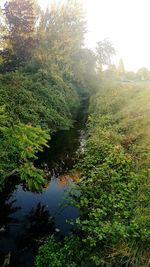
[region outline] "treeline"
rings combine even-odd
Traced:
[[[150,81],[150,70],[148,68],[144,67],[141,68],[135,72],[136,71],[127,71],[125,68],[124,63],[122,59],[120,59],[118,66],[117,68],[115,65],[110,66],[112,67],[111,68],[104,71],[105,77],[108,77],[106,78],[111,79],[126,82],[135,82]]]
[[[73,199],[71,203],[80,209],[80,216],[75,223],[75,233],[64,240],[64,243],[57,242],[51,237],[49,241],[39,249],[35,264],[36,267],[42,267],[46,266],[53,267],[61,266],[74,267],[118,266],[144,267],[149,266],[150,222],[149,218],[150,198],[148,193],[150,188],[149,177],[149,161],[150,157],[149,148],[149,107],[150,95],[149,86],[142,88],[137,86],[113,84],[108,86],[107,82],[107,87],[101,85],[98,93],[92,97],[89,110],[90,114],[88,124],[88,133],[86,145],[84,153],[76,167],[80,171],[81,175],[76,188],[72,190]]]
[[[2,184],[5,178],[15,173],[19,174],[20,178],[28,185],[30,189],[40,189],[44,181],[42,171],[35,168],[33,163],[38,150],[42,150],[43,145],[46,145],[52,133],[61,129],[69,129],[72,125],[76,117],[80,103],[80,95],[84,94],[88,94],[95,89],[96,73],[95,69],[96,63],[96,57],[94,53],[88,49],[84,47],[84,39],[86,24],[81,5],[75,1],[66,1],[59,5],[53,4],[45,11],[41,10],[36,1],[28,0],[13,0],[6,2],[0,13],[0,112],[0,183]]]

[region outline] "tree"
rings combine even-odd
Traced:
[[[120,59],[118,67],[118,75],[120,76],[124,74],[125,74],[125,69],[124,64],[122,59]]]
[[[150,80],[150,72],[147,68],[143,67],[144,68],[140,68],[137,72],[136,75],[139,80]]]
[[[0,6],[0,51],[3,49],[5,44],[4,45],[4,40],[3,37],[5,33],[6,35],[6,24],[5,17],[2,11],[2,9]]]
[[[115,54],[116,53],[115,49],[110,41],[106,39],[104,39],[104,40],[97,43],[96,54],[97,52],[97,61],[100,68],[101,70],[105,65],[108,68],[110,68],[112,64],[112,58]]]
[[[109,80],[110,81],[118,79],[117,78],[117,70],[115,65],[111,65],[109,69],[104,70],[103,73],[104,80],[108,80],[107,81]]]
[[[5,3],[3,12],[6,18],[6,21],[8,30],[8,34],[3,36],[3,40],[4,40],[6,44],[5,48],[1,51],[1,54],[3,58],[4,64],[4,69],[7,70],[12,70],[16,68],[25,64],[31,57],[32,51],[35,46],[35,38],[34,36],[36,17],[35,17],[33,1],[31,0],[13,0]]]
[[[80,50],[83,45],[85,29],[85,23],[81,6],[75,1],[70,1],[68,0],[58,5],[56,4],[51,5],[51,7],[41,14],[41,17],[37,33],[39,37],[40,35],[39,42],[39,46],[35,53],[35,59],[42,68],[45,68],[54,73],[58,73],[64,77],[68,77],[68,76],[72,75],[72,66],[73,56]]]
[[[125,76],[127,80],[131,80],[132,81],[136,79],[136,75],[133,71],[129,71],[125,73]]]
[[[79,84],[80,84],[80,87],[82,87],[82,93],[85,88],[85,91],[89,93],[89,92],[93,93],[93,91],[95,91],[97,87],[96,85],[97,81],[96,66],[96,57],[95,53],[91,50],[87,48],[83,48],[79,50],[79,52],[74,55],[73,61],[73,65],[74,81]]]

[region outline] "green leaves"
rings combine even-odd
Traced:
[[[76,224],[81,234],[86,252],[90,247],[89,259],[94,262],[92,266],[114,266],[123,266],[120,260],[118,265],[118,255],[113,257],[113,264],[111,256],[113,248],[119,244],[121,240],[130,246],[131,242],[139,242],[140,246],[143,246],[143,241],[147,242],[148,226],[148,200],[144,192],[144,186],[140,186],[142,174],[144,182],[148,173],[144,178],[143,170],[138,168],[139,161],[135,161],[135,156],[131,148],[133,142],[128,136],[128,131],[126,131],[126,136],[131,145],[129,150],[124,144],[125,134],[120,134],[120,128],[123,118],[118,115],[122,107],[121,105],[124,95],[124,91],[118,93],[114,100],[114,92],[110,90],[101,92],[92,99],[92,113],[89,120],[88,127],[88,138],[83,157],[77,166],[83,177],[79,183],[80,190],[81,194],[76,201],[77,205],[80,209],[80,218],[76,220]],[[133,263],[132,252],[129,253],[128,262],[131,262],[131,266],[136,266]],[[143,188],[142,192],[139,196],[139,188]],[[147,180],[145,186],[149,184]],[[143,260],[141,256],[139,262]],[[129,108],[134,109],[132,106]],[[105,101],[107,98],[107,104]],[[127,122],[126,126],[128,130]],[[142,211],[145,211],[144,215]],[[140,153],[140,145],[139,152]]]
[[[33,46],[35,49],[35,43],[36,45],[34,33],[35,29],[35,23],[36,21],[34,11],[33,2],[29,0],[24,0],[24,3],[20,0],[13,0],[12,2],[8,1],[5,3],[3,11],[6,19],[8,31],[6,35],[3,36],[3,41],[4,39],[5,43],[4,47],[1,52],[3,63],[2,70],[5,71],[15,70],[17,67],[22,66],[28,61],[26,60],[30,60],[32,52],[33,52]]]
[[[112,57],[114,56],[116,52],[113,46],[109,40],[105,39],[102,41],[98,42],[97,47],[97,54],[99,67],[102,68],[104,66],[106,66],[110,68],[112,64],[111,61],[112,61]]]
[[[26,183],[30,190],[36,189],[37,190],[41,190],[44,183],[44,173],[40,170],[34,167],[33,162],[37,157],[36,156],[37,152],[43,150],[43,146],[47,146],[47,141],[50,139],[48,131],[44,131],[38,126],[34,127],[30,124],[27,125],[19,123],[20,124],[12,124],[12,121],[7,119],[8,117],[5,112],[5,110],[2,106],[0,109],[0,134],[1,138],[0,147],[0,166],[1,182],[5,181],[5,177],[9,176],[14,171],[19,175],[22,181]]]
[[[33,191],[34,190],[40,192],[38,191],[42,191],[44,183],[45,183],[44,176],[44,172],[41,170],[35,167],[32,162],[27,162],[22,165],[16,170],[18,173],[21,179],[25,184],[29,190]]]
[[[77,237],[70,236],[70,237],[64,239],[64,245],[58,242],[52,237],[50,238],[48,242],[39,249],[39,253],[37,257],[36,256],[35,266],[38,267],[46,267],[44,266],[51,267],[65,267],[63,266],[72,267],[84,266],[86,265],[82,265],[82,258],[83,258],[85,254],[82,249],[81,246],[80,239]]]
[[[50,128],[51,131],[55,131],[59,129],[64,129],[69,128],[72,124],[72,113],[76,114],[79,104],[79,100],[77,95],[75,91],[62,81],[56,80],[53,76],[46,74],[43,78],[41,71],[35,74],[31,75],[18,71],[10,73],[0,76],[0,96],[1,104],[5,105],[7,113],[13,120],[27,124],[30,123],[35,126],[36,125],[40,125],[44,128]]]
[[[128,136],[129,127],[127,118],[120,116],[121,109],[128,103],[124,99],[124,94],[130,94],[131,87],[128,92],[119,91],[119,95],[114,99],[114,93],[111,88],[104,92],[101,92],[92,99],[92,106],[88,126],[88,135],[85,149],[78,164],[76,166],[81,174],[81,178],[78,182],[78,187],[81,193],[73,199],[72,204],[80,209],[80,217],[76,219],[75,224],[79,237],[78,242],[75,238],[71,245],[72,238],[68,237],[63,244],[59,244],[59,247],[55,247],[56,251],[54,255],[53,250],[53,243],[48,243],[41,248],[36,259],[36,266],[43,267],[49,263],[49,257],[51,257],[51,265],[62,266],[67,253],[74,256],[65,260],[65,265],[72,266],[88,266],[92,267],[99,266],[148,266],[149,258],[149,254],[147,250],[149,243],[149,193],[148,195],[149,183],[149,155],[142,150],[136,138],[133,138],[132,131],[134,132],[134,127],[130,128],[130,135]],[[126,130],[122,132],[122,125],[124,125],[124,119],[126,123]],[[62,265],[55,262],[58,258],[62,260]],[[135,106],[130,104],[130,108],[134,113]],[[78,246],[78,252],[74,254],[77,244]],[[66,244],[68,250],[65,251]],[[130,146],[125,145],[129,142]],[[136,145],[133,141],[136,140]]]

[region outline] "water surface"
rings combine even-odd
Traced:
[[[72,206],[67,202],[66,195],[67,188],[74,183],[75,176],[69,173],[70,171],[77,160],[78,156],[84,145],[84,133],[85,113],[82,112],[82,117],[78,118],[78,123],[75,123],[74,128],[67,131],[61,131],[55,134],[50,142],[50,148],[46,148],[44,152],[38,155],[39,158],[36,164],[44,169],[47,173],[48,179],[46,187],[42,193],[37,193],[29,191],[21,184],[17,183],[17,178],[13,177],[10,179],[2,193],[0,195],[0,267],[4,261],[10,258],[10,264],[7,266],[20,267],[33,267],[34,257],[37,251],[38,246],[51,235],[53,234],[60,240],[72,230],[72,226],[66,221],[68,220],[77,218],[79,214],[78,209]]]

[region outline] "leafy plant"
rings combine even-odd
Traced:
[[[0,147],[0,164],[1,184],[5,179],[5,178],[12,174],[16,172],[20,177],[23,182],[25,182],[29,189],[41,190],[44,183],[44,175],[43,171],[36,168],[33,164],[33,161],[37,158],[36,153],[43,150],[43,146],[47,146],[47,142],[50,138],[48,132],[42,130],[40,126],[33,127],[31,124],[27,124],[27,125],[19,123],[17,124],[13,124],[11,119],[8,118],[6,113],[4,107],[0,107],[0,134],[1,138]]]
[[[75,262],[76,266],[88,266],[92,267],[99,266],[130,266],[134,267],[141,266],[148,266],[149,262],[149,206],[150,197],[147,190],[149,189],[149,152],[146,152],[146,133],[141,127],[139,117],[136,112],[138,104],[141,100],[141,90],[134,86],[128,88],[122,85],[116,85],[113,87],[103,87],[91,100],[89,121],[88,122],[88,134],[85,149],[76,167],[81,175],[78,184],[80,190],[80,194],[74,196],[70,203],[80,209],[80,217],[74,222],[77,232],[79,244],[75,240],[68,253],[73,253],[78,244],[78,252],[69,262],[64,261],[66,267]],[[52,243],[48,243],[40,249],[36,261],[37,266],[41,267],[48,264],[50,256],[50,264],[54,264],[56,258],[61,260],[57,266],[63,266],[64,254],[59,254],[66,247],[66,239],[59,247],[55,246],[55,256],[52,247]],[[145,125],[149,124],[148,116],[145,115]],[[145,88],[142,94],[147,95],[147,89]],[[144,101],[145,105],[141,107],[145,110],[146,101]],[[133,101],[130,95],[134,95]],[[141,135],[138,138],[139,130]],[[77,260],[80,255],[80,262]],[[44,264],[41,262],[44,257]],[[44,254],[45,248],[47,252]]]

